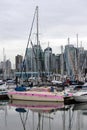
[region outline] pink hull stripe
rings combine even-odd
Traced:
[[[44,106],[46,105],[42,106],[40,105],[36,106],[32,105],[33,106],[29,105],[31,106],[27,105],[21,105],[13,104],[9,106],[20,107],[33,108],[61,108],[65,106],[63,105],[54,105]]]
[[[63,98],[63,96],[54,94],[55,95],[44,94],[40,93],[42,94],[31,93],[23,92],[8,92],[8,95],[17,95],[24,96],[28,96],[35,97],[33,96],[37,97],[41,97],[52,98],[59,99]]]

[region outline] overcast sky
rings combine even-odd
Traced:
[[[60,46],[62,45],[66,45],[68,37],[70,37],[70,43],[76,46],[76,35],[78,32],[79,40],[79,47],[81,44],[81,40],[84,48],[87,49],[87,4],[87,0],[0,0],[0,61],[3,60],[3,48],[5,48],[5,50],[6,58],[12,60],[10,61],[14,61],[15,59],[15,55],[20,54],[24,55],[25,50],[27,43],[28,37],[30,30],[33,17],[35,9],[38,4],[39,8],[39,39],[41,43],[42,48],[44,48],[48,46],[48,41],[50,46],[54,49],[53,50],[54,53],[59,53]]]

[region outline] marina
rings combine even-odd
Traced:
[[[43,8],[40,8],[41,12],[40,11],[41,15],[39,15],[39,5],[37,4],[34,11],[33,18],[31,18],[33,10],[29,7],[23,9],[24,5],[29,1],[24,2],[20,2],[23,6],[19,6],[19,0],[15,1],[13,5],[16,3],[14,7],[18,7],[19,11],[15,12],[17,10],[12,11],[13,15],[9,10],[5,12],[1,9],[0,13],[4,12],[4,15],[1,15],[1,23],[3,18],[6,12],[6,15],[3,23],[7,25],[5,28],[5,33],[3,32],[4,28],[0,30],[4,35],[0,35],[0,42],[4,43],[6,41],[6,43],[11,43],[12,48],[8,52],[9,54],[11,50],[10,57],[14,55],[15,59],[11,65],[10,58],[7,59],[5,52],[5,48],[3,48],[3,57],[1,62],[0,60],[0,130],[87,130],[87,51],[85,47],[82,46],[82,40],[79,46],[79,40],[80,38],[77,32],[76,37],[73,45],[68,36],[67,45],[61,41],[62,35],[62,30],[66,30],[65,26],[68,21],[67,28],[70,26],[69,22],[73,21],[73,17],[68,18],[69,13],[66,18],[62,13],[68,12],[64,2],[61,9],[65,8],[67,10],[57,14],[60,11],[52,5],[57,2],[52,3],[51,8],[47,4],[47,9],[49,7],[51,15],[48,15],[47,11],[45,13],[46,7],[42,13]],[[31,19],[32,20],[29,33],[21,27],[27,28],[30,23]],[[7,3],[2,2],[5,6],[4,10],[10,4],[12,5],[9,0],[7,0]],[[53,15],[58,17],[52,17],[53,14],[51,11],[52,8],[52,11],[56,9],[58,12]],[[56,30],[57,27],[58,31],[62,25],[63,21],[65,22],[63,28],[61,28],[60,33]],[[60,47],[60,52],[58,48],[57,37],[59,37]],[[6,23],[13,21],[13,27]],[[12,36],[6,36],[7,40],[4,36],[5,34],[10,34],[10,31]],[[55,37],[53,39],[49,38],[48,33],[52,32],[51,33],[51,37]],[[26,46],[25,43],[27,35],[28,34],[27,42]],[[40,16],[42,20],[40,24],[39,20]],[[46,19],[47,24],[42,22]],[[68,33],[68,28],[64,35]],[[52,27],[51,25],[53,21],[54,25]],[[49,42],[49,39],[52,40],[52,43]],[[82,23],[79,18],[76,22],[76,24],[78,20]],[[10,44],[6,47],[10,48]],[[16,48],[15,54],[14,52],[14,48]],[[52,51],[54,47],[56,51]],[[40,33],[42,33],[43,36],[40,36]],[[60,15],[63,19],[61,21]],[[10,17],[15,19],[9,19]],[[50,16],[52,19],[50,22]],[[17,31],[15,29],[17,25]],[[40,26],[42,26],[42,32]],[[77,24],[76,29],[78,30]],[[46,18],[49,16],[48,20]],[[43,1],[42,4],[44,6]],[[72,14],[74,10],[73,8]],[[19,43],[21,43],[19,47]],[[60,2],[59,1],[58,6]],[[15,32],[15,34],[12,33]],[[23,51],[22,47],[23,45]]]

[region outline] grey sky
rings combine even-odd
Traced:
[[[39,24],[40,40],[42,44],[42,47],[47,47],[49,42],[51,47],[53,48],[53,52],[58,53],[59,48],[62,44],[63,45],[67,44],[67,38],[69,37],[71,38],[71,42],[72,44],[76,44],[76,35],[78,32],[79,36],[79,45],[81,40],[83,43],[83,45],[86,49],[87,35],[87,0],[0,0],[0,54],[2,57],[3,49],[4,47],[7,58],[13,59],[14,61],[14,56],[17,54],[23,54],[24,56],[24,52],[27,44],[27,41],[31,25],[32,20],[36,5],[40,6],[39,7]]]

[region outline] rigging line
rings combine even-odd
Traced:
[[[25,130],[25,125],[22,118],[21,113],[20,114],[19,113],[20,117],[24,130]]]
[[[74,115],[75,112],[74,109],[73,109],[70,121],[69,122],[69,129],[72,128]]]
[[[27,44],[25,53],[24,60],[27,52],[27,50],[29,43],[32,31],[35,18],[38,7],[37,5],[35,11],[33,18],[32,24],[31,25],[30,34],[29,35]]]
[[[37,57],[36,53],[34,49],[33,42],[31,41],[32,48],[34,55],[36,63],[36,67],[38,65],[37,61],[38,63],[37,58]]]
[[[27,78],[26,70],[25,61],[25,57],[23,61],[23,66],[21,70],[21,74],[20,78],[22,76],[23,68],[24,70],[24,71]],[[32,40],[30,39],[31,44],[32,48],[35,58],[36,63],[37,65],[37,59],[36,52],[35,52]],[[27,48],[25,49],[27,50]],[[26,52],[27,55],[27,51]]]
[[[28,40],[25,52],[23,63],[25,62],[25,58],[27,53],[27,49],[30,41],[30,39],[32,32],[34,22],[36,14],[38,10],[38,6],[36,6],[36,7],[33,18],[31,26],[30,33],[28,39]],[[23,72],[24,63],[23,66],[21,70],[21,74],[20,77],[22,74],[22,70]]]
[[[38,121],[37,130],[40,130],[40,126],[41,118],[41,113],[38,113]]]
[[[28,118],[29,109],[28,109],[26,114],[25,123],[25,125]]]
[[[31,41],[32,48],[35,58],[36,59],[37,59],[35,50],[34,49],[33,42]]]
[[[23,113],[20,113],[20,118],[23,125],[24,129],[25,130],[26,120],[27,122],[29,110],[28,108],[25,119],[24,121],[21,114]],[[24,113],[23,114],[24,116]]]

